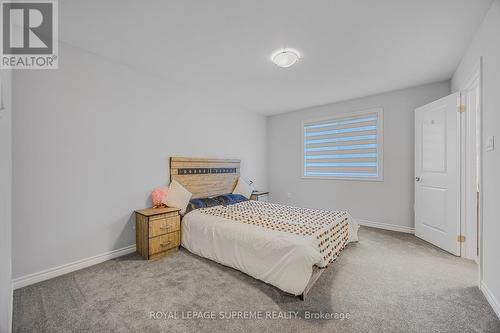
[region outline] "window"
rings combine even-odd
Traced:
[[[303,177],[312,178],[344,179],[355,180],[383,180],[383,110],[379,108],[364,111],[340,115],[317,121],[308,121],[303,123]]]

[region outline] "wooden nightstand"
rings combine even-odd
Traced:
[[[179,209],[175,208],[149,208],[135,211],[136,215],[136,251],[146,259],[151,260],[159,258],[177,250],[180,244],[180,220]]]
[[[269,201],[269,192],[267,191],[254,191],[251,196],[249,200],[253,200],[267,202]]]

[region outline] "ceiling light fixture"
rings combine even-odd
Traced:
[[[271,59],[276,65],[280,67],[285,68],[289,67],[293,65],[301,58],[300,54],[297,50],[288,48],[284,49],[281,49],[277,51],[272,54]]]

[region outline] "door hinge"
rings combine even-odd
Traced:
[[[465,236],[461,235],[458,235],[457,238],[457,242],[461,243],[465,242]]]
[[[464,113],[466,108],[465,109],[465,105],[460,105],[458,109],[458,112],[463,113]]]

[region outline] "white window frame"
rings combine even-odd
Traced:
[[[375,108],[367,109],[353,112],[333,114],[329,116],[315,119],[308,119],[301,122],[301,161],[300,159],[301,166],[301,173],[300,178],[305,179],[332,180],[361,181],[366,181],[373,182],[371,181],[382,182],[384,179],[384,138],[383,140],[384,134],[383,107],[379,107]],[[361,115],[370,113],[377,113],[377,157],[378,165],[377,169],[378,173],[378,177],[351,177],[329,176],[305,176],[305,126],[310,123],[319,122]]]

